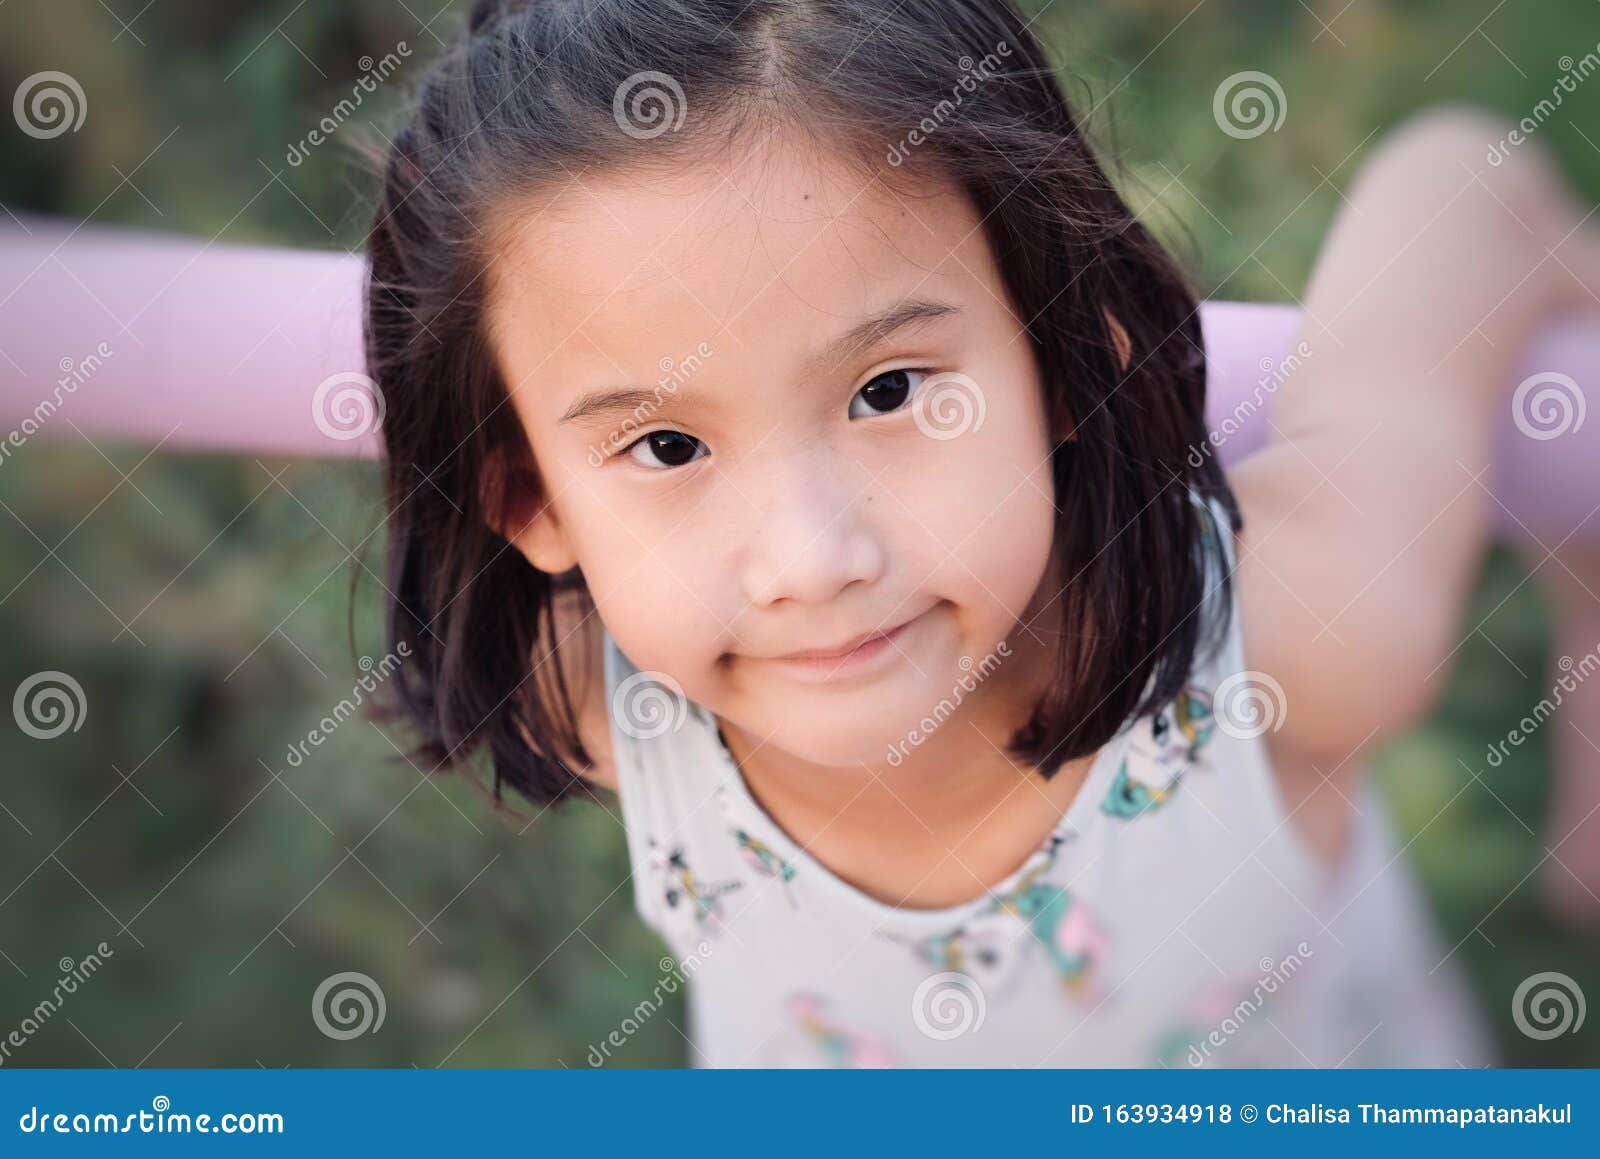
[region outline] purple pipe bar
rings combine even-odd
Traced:
[[[375,458],[382,448],[368,421],[361,436],[347,439],[337,395],[363,372],[360,307],[365,265],[359,255],[213,243],[37,219],[0,230],[0,467],[31,437],[69,438],[75,426],[93,440],[212,452]],[[1522,355],[1515,394],[1509,383],[1492,476],[1496,521],[1508,533],[1523,525],[1543,538],[1599,540],[1600,420],[1585,421],[1588,400],[1600,401],[1600,325],[1587,320],[1552,322]],[[1210,362],[1208,424],[1216,435],[1215,452],[1228,464],[1266,443],[1273,396],[1285,378],[1299,332],[1296,306],[1205,302],[1200,313]]]

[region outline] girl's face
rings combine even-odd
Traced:
[[[734,165],[690,164],[673,173],[578,175],[505,213],[489,281],[491,342],[551,501],[525,528],[501,528],[536,567],[555,573],[578,564],[610,635],[640,669],[671,675],[691,699],[798,758],[825,765],[882,767],[886,751],[947,697],[967,712],[1006,672],[1031,636],[1025,625],[1039,611],[1054,519],[1049,435],[1033,351],[1009,303],[976,213],[958,193],[895,172],[897,191],[781,133]],[[805,661],[791,654],[844,649],[864,635],[895,632],[846,660]]]

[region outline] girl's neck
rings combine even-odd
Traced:
[[[1065,763],[1049,781],[1005,752],[1011,736],[1024,724],[1051,677],[1051,635],[1022,630],[1014,634],[1015,657],[963,701],[958,711],[897,763],[834,769],[803,761],[729,722],[722,722],[722,735],[753,797],[787,834],[832,872],[880,901],[913,908],[941,908],[977,897],[1016,868],[1057,825],[1087,776],[1093,756]]]

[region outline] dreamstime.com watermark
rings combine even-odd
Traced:
[[[1564,96],[1575,93],[1580,84],[1600,69],[1600,43],[1595,48],[1576,61],[1569,55],[1561,57],[1556,63],[1563,73],[1551,88],[1551,96],[1540,100],[1500,141],[1490,144],[1485,158],[1491,166],[1497,167],[1509,158],[1511,150],[1531,137],[1564,101]]]
[[[958,679],[949,696],[942,698],[933,708],[929,716],[925,716],[906,734],[906,738],[887,748],[886,760],[891,766],[898,767],[915,747],[919,747],[947,720],[953,715],[967,694],[971,693],[1000,666],[1001,662],[1013,654],[1007,641],[1002,641],[977,664],[968,656],[963,655],[958,663],[964,674]]]
[[[96,373],[115,354],[109,344],[102,341],[84,358],[75,360],[69,356],[62,357],[57,366],[61,372],[50,397],[39,402],[28,416],[0,442],[0,466],[5,464],[14,449],[19,449],[48,422],[62,406],[63,396],[73,394]]]
[[[1188,457],[1189,464],[1197,470],[1204,465],[1206,457],[1218,449],[1243,427],[1247,420],[1259,411],[1266,398],[1276,393],[1284,384],[1292,373],[1311,357],[1312,352],[1307,343],[1302,339],[1292,351],[1280,359],[1263,358],[1258,365],[1261,373],[1250,396],[1240,400],[1228,414],[1213,429],[1208,431],[1206,444],[1191,447]]]
[[[0,1066],[4,1065],[14,1050],[19,1049],[48,1022],[64,1003],[64,995],[74,995],[80,985],[88,981],[115,952],[102,940],[94,950],[77,962],[68,957],[61,958],[58,965],[61,974],[51,996],[38,1003],[0,1043]]]
[[[1315,953],[1306,942],[1302,941],[1280,962],[1264,957],[1259,964],[1261,974],[1250,993],[1240,998],[1233,1007],[1203,1038],[1189,1046],[1186,1060],[1190,1066],[1198,1068],[1209,1059],[1213,1051],[1221,1048],[1235,1035],[1241,1031],[1248,1020],[1262,1008],[1268,998],[1289,982]]]
[[[962,56],[957,62],[962,74],[952,87],[950,97],[939,101],[928,116],[924,116],[900,141],[890,146],[885,158],[891,166],[897,167],[905,162],[913,149],[927,141],[953,114],[962,103],[964,95],[972,94],[998,71],[1002,59],[1011,56],[1010,44],[1002,39],[995,48],[974,64],[970,56]]]
[[[1505,738],[1490,745],[1486,751],[1487,762],[1492,767],[1499,768],[1512,748],[1518,748],[1552,716],[1563,702],[1564,694],[1573,694],[1589,676],[1600,670],[1600,642],[1576,662],[1569,656],[1561,656],[1557,665],[1564,674],[1558,678],[1547,696],[1543,697],[1507,734]]]
[[[156,1095],[151,1102],[151,1110],[141,1110],[121,1115],[104,1112],[53,1112],[32,1106],[18,1118],[19,1131],[29,1134],[207,1134],[285,1134],[284,1116],[280,1113],[228,1112],[215,1116],[210,1113],[170,1113],[171,1101],[166,1095]]]
[[[411,654],[409,644],[401,640],[394,653],[386,654],[381,661],[375,663],[369,656],[362,656],[357,664],[366,675],[360,677],[352,688],[351,697],[342,698],[334,707],[330,715],[324,717],[307,734],[305,738],[288,747],[285,760],[292,767],[299,767],[310,754],[308,750],[320,747],[340,725],[354,715],[363,702],[363,692],[370,694],[399,667],[402,660]]]
[[[713,349],[703,340],[683,359],[675,361],[670,357],[663,357],[657,365],[662,373],[657,380],[651,399],[641,402],[621,424],[604,438],[590,447],[587,458],[592,467],[600,467],[611,455],[624,448],[633,438],[634,432],[663,405],[665,398],[676,393],[679,388],[713,356]]]
[[[286,153],[286,161],[292,167],[297,167],[305,161],[313,149],[328,140],[359,108],[365,96],[371,94],[400,67],[401,60],[410,57],[411,51],[404,40],[397,42],[396,48],[375,62],[371,56],[362,56],[357,64],[364,73],[352,87],[350,96],[342,99],[297,143],[290,144]]]
[[[623,1047],[664,1004],[664,996],[676,993],[680,984],[694,975],[711,955],[713,947],[704,939],[695,946],[695,952],[680,961],[665,955],[659,961],[661,974],[651,994],[640,1001],[616,1028],[612,1029],[602,1041],[589,1047],[586,1058],[589,1065],[594,1068],[602,1067],[609,1059],[612,1051]]]

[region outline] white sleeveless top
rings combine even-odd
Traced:
[[[1482,1066],[1496,1057],[1370,788],[1356,794],[1352,841],[1334,870],[1304,847],[1280,800],[1262,737],[1213,713],[1213,698],[1238,686],[1227,677],[1246,671],[1236,608],[1225,644],[1163,712],[1134,720],[1103,748],[1052,835],[983,898],[937,910],[895,908],[856,889],[810,856],[755,801],[720,737],[714,715],[639,671],[605,633],[605,675],[614,755],[638,913],[668,944],[687,983],[692,1066]],[[664,710],[652,718],[629,699],[642,695]]]

